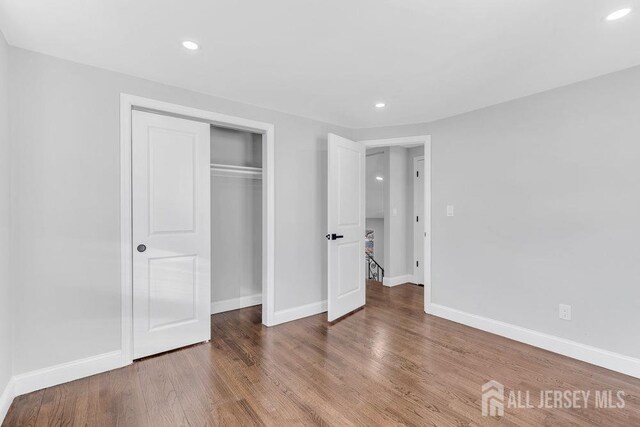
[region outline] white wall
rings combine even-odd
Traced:
[[[120,348],[119,96],[121,92],[275,124],[275,232],[276,236],[275,311],[326,300],[326,140],[328,131],[352,138],[352,131],[332,125],[200,94],[11,47],[10,66],[13,150],[11,160],[13,167],[12,185],[15,196],[13,210],[15,240],[13,265],[15,269],[15,374],[112,351]]]
[[[366,173],[365,177],[366,181],[366,218],[384,218],[384,193],[385,183],[376,179],[376,177],[384,177],[386,169],[386,162],[388,158],[385,154],[383,149],[369,149],[366,155]]]
[[[210,158],[212,163],[215,163],[240,166],[262,167],[262,135],[252,133],[248,132],[222,128],[215,126],[211,126],[211,147]]]
[[[374,231],[374,258],[384,269],[385,252],[384,248],[385,244],[385,237],[384,220],[386,175],[388,168],[388,161],[389,157],[385,148],[375,148],[373,149],[368,149],[366,155],[366,228]],[[383,181],[376,180],[378,176],[383,177]]]
[[[214,173],[211,177],[211,229],[212,233],[211,248],[212,287],[211,292],[212,302],[221,302],[262,293],[262,181],[246,175],[220,176]],[[212,163],[261,167],[262,137],[251,133],[211,127],[211,159]]]
[[[388,147],[384,152],[389,154],[385,179],[385,244],[386,248],[384,262],[385,278],[392,278],[409,274],[408,265],[409,265],[408,240],[412,234],[408,234],[410,221],[408,185],[409,177],[406,170],[412,169],[408,161],[407,149],[403,147]]]
[[[211,200],[212,236],[211,248],[212,288],[211,297],[213,303],[262,293],[262,181],[244,177],[212,176],[211,182],[212,192]]]
[[[11,279],[9,270],[10,262],[10,169],[11,161],[10,156],[9,127],[9,72],[8,68],[9,48],[0,30],[0,396],[4,390],[12,374],[12,322]],[[0,412],[0,422],[4,415]]]
[[[357,140],[427,134],[432,135],[432,297],[434,303],[634,357],[640,357],[640,342],[637,329],[640,321],[640,166],[640,67],[630,69],[430,124],[361,130],[356,133]],[[573,305],[573,321],[563,321],[558,318],[558,303]],[[446,217],[447,204],[455,205],[455,217]]]

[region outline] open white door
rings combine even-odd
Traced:
[[[330,133],[328,139],[328,306],[328,320],[332,321],[364,305],[365,301],[365,258],[364,250],[365,228],[365,166],[366,152],[364,144],[352,141]]]
[[[210,126],[205,123],[138,111],[132,111],[132,170],[133,282],[133,355],[136,359],[210,339],[210,156]]]

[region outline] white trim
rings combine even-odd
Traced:
[[[432,287],[430,283],[424,283],[424,309],[425,313],[429,313],[430,308],[432,304]],[[426,276],[425,278],[425,282],[427,282]]]
[[[277,311],[275,312],[273,325],[276,325],[310,316],[319,314],[327,311],[327,301],[323,299],[323,301],[312,303],[305,305],[288,309]]]
[[[123,358],[120,350],[115,351],[70,362],[13,376],[15,397],[28,393],[104,372],[122,367]]]
[[[215,314],[239,309],[253,306],[262,304],[262,293],[247,296],[212,302],[211,305],[211,314]]]
[[[131,156],[132,118],[131,110],[134,104],[134,100],[125,95],[121,94],[120,117],[120,181],[121,185],[120,192],[120,202],[121,278],[121,336],[122,364],[132,363],[133,357],[132,331],[133,325],[132,282],[132,206],[131,195],[132,191],[131,184],[132,180],[131,173]]]
[[[424,309],[427,310],[431,303],[431,243],[432,235],[431,212],[432,159],[431,150],[431,135],[420,135],[385,139],[369,140],[359,141],[364,143],[367,148],[383,147],[390,146],[404,146],[409,145],[424,144],[425,190],[425,194],[424,201],[425,205],[424,212],[424,225],[426,234],[424,252]],[[426,179],[427,175],[429,177],[428,186]]]
[[[8,379],[9,380],[3,391],[0,395],[0,425],[3,423],[6,416],[15,396],[14,377]]]
[[[402,137],[385,139],[367,140],[359,141],[365,144],[368,148],[394,146],[402,145],[403,146],[426,144],[430,144],[431,140],[431,135],[418,135],[416,136]]]
[[[273,125],[267,125],[267,129],[264,135],[263,152],[262,154],[263,158],[262,164],[263,168],[262,180],[263,216],[262,228],[263,232],[262,247],[262,278],[263,282],[262,291],[262,321],[266,326],[270,326],[274,325],[275,309],[275,130]]]
[[[640,378],[640,359],[627,356],[562,338],[518,326],[469,313],[437,304],[430,304],[426,313],[498,335],[579,360],[638,378]]]
[[[131,111],[135,108],[177,115],[208,122],[217,126],[263,134],[263,207],[262,306],[262,322],[268,326],[274,325],[275,290],[274,276],[275,264],[275,226],[274,157],[275,127],[271,124],[217,113],[121,93],[120,98],[120,117],[121,131],[120,135],[121,211],[121,325],[122,366],[133,362],[132,325],[132,243],[131,190]]]
[[[413,283],[414,277],[413,275],[400,275],[402,276],[388,277],[383,277],[383,285],[387,287],[391,287],[406,283]]]
[[[15,397],[35,391],[65,383],[111,370],[124,366],[121,350],[111,352],[86,358],[16,375],[9,379],[8,383],[0,396],[0,424],[2,424]]]
[[[417,222],[413,221],[412,234],[412,240],[414,252],[416,245],[416,230],[417,224],[422,225],[425,221],[426,215],[423,215],[420,221]],[[413,176],[415,176],[418,171],[418,162],[422,160],[424,167],[424,163],[425,155],[421,156],[417,156],[413,157]],[[413,214],[412,218],[418,216],[415,200],[416,198],[416,181],[414,180],[412,197],[413,203]],[[418,277],[417,270],[420,267],[416,267],[415,262],[415,253],[413,253],[414,256],[412,260],[413,272],[414,279],[412,283],[419,283],[416,279]],[[424,243],[426,235],[424,234],[420,237]],[[423,176],[422,179],[424,180],[427,176]],[[424,268],[424,259],[423,262],[423,270]],[[423,169],[423,175],[428,175],[424,173]],[[423,282],[418,284],[424,284]],[[430,185],[430,178],[429,183]],[[425,280],[421,281],[424,282]]]

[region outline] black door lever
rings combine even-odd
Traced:
[[[343,235],[338,235],[334,233],[332,234],[327,234],[325,237],[329,240],[333,240],[340,239],[344,237]]]

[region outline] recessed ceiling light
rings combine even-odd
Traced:
[[[631,8],[624,8],[615,11],[609,14],[606,18],[607,21],[612,21],[617,20],[626,16],[631,12]]]
[[[183,47],[189,50],[196,50],[200,47],[199,46],[196,42],[190,41],[187,40],[182,42]]]
[[[380,103],[376,103],[375,106],[377,108],[383,108],[387,105],[383,102],[378,102]]]
[[[381,176],[376,176],[376,180],[381,181],[383,181],[383,177]]]

